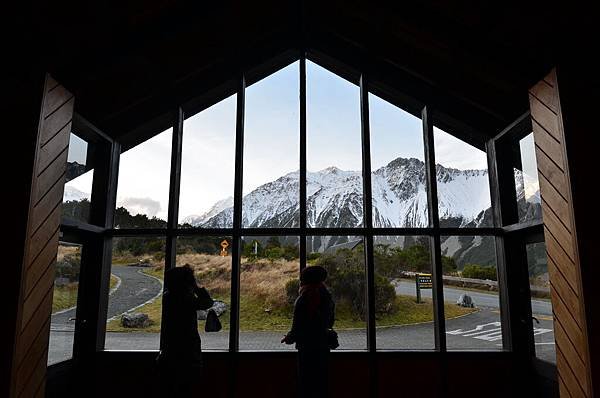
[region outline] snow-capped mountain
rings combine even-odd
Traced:
[[[189,224],[195,226],[201,225],[207,221],[211,218],[224,210],[233,206],[233,197],[228,197],[228,198],[220,200],[213,205],[210,209],[201,215],[190,215],[186,217],[182,220],[182,224]]]
[[[427,198],[424,163],[417,159],[398,158],[372,173],[373,211],[374,225],[378,227],[423,227],[428,225]],[[348,227],[361,226],[363,217],[362,199],[363,191],[361,173],[356,171],[343,171],[333,166],[316,172],[307,172],[307,224],[312,227]],[[243,197],[242,223],[247,227],[289,227],[298,225],[299,215],[299,173],[295,171],[259,187]],[[466,225],[477,220],[483,210],[490,206],[487,170],[457,170],[437,165],[440,218],[458,219],[458,225]],[[233,210],[230,206],[202,222],[194,222],[195,226],[223,228],[231,227]]]
[[[428,223],[427,196],[425,180],[425,163],[417,159],[398,158],[372,172],[373,222],[375,227],[426,227]],[[363,193],[361,172],[345,171],[334,166],[315,172],[307,172],[307,224],[311,227],[347,227],[362,226],[363,214],[362,197]],[[487,170],[461,170],[437,165],[436,169],[440,222],[443,227],[477,227],[492,226],[490,194]],[[299,227],[299,174],[296,170],[261,186],[244,196],[242,206],[242,222],[244,227]],[[492,263],[494,250],[486,241],[471,237],[443,238],[442,249],[446,255],[455,256],[460,264],[462,259],[473,261],[478,260],[482,263]],[[216,204],[213,210],[198,218],[185,218],[194,226],[218,228],[228,228],[232,226],[233,208],[230,197],[227,206]],[[537,216],[539,209],[539,192],[528,192],[522,178],[515,173],[519,205],[528,217]],[[320,237],[317,243],[311,242],[312,249],[322,251],[333,245],[346,242],[351,237]]]

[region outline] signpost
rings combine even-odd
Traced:
[[[419,273],[417,274],[416,275],[416,289],[417,303],[421,303],[421,289],[432,289],[432,274]]]
[[[220,243],[222,250],[221,248],[220,256],[224,257],[228,255],[227,249],[229,245],[230,244],[226,241],[228,240],[224,240]]]

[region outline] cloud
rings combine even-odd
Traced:
[[[139,214],[146,214],[150,218],[156,216],[161,210],[161,206],[159,201],[154,200],[150,198],[139,198],[130,197],[122,199],[118,203],[118,207],[125,207],[130,213],[134,215]]]

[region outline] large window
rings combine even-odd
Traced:
[[[321,264],[328,272],[327,284],[336,303],[335,328],[339,334],[340,350],[503,350],[504,325],[499,285],[504,266],[497,258],[495,246],[501,231],[493,213],[486,154],[480,141],[473,145],[435,127],[432,135],[425,128],[432,125],[428,111],[404,110],[383,91],[370,92],[367,80],[348,73],[343,78],[316,62],[301,59],[262,79],[239,80],[238,92],[199,112],[182,115],[184,121],[121,154],[112,245],[111,289],[109,294],[106,349],[158,349],[162,317],[161,296],[164,270],[179,266],[191,266],[198,283],[206,288],[215,300],[223,329],[216,333],[204,333],[205,312],[198,311],[198,325],[204,350],[292,350],[279,342],[291,326],[294,302],[299,293],[299,274],[302,268]],[[439,217],[433,223],[435,201],[427,194],[437,188]],[[171,153],[171,142],[182,141],[182,153]]]

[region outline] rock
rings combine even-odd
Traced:
[[[133,313],[131,314],[126,314],[122,315],[121,320],[121,325],[126,328],[146,328],[150,326],[151,322],[147,314],[143,313]]]
[[[198,310],[197,313],[197,319],[200,320],[206,320],[208,310],[212,309],[212,311],[213,309],[218,317],[219,317],[224,313],[227,311],[227,304],[221,301],[216,301],[215,299],[213,306],[210,308],[206,310]]]
[[[470,308],[474,308],[474,304],[472,298],[468,295],[464,293],[462,294],[461,294],[457,302],[457,305],[464,307]]]

